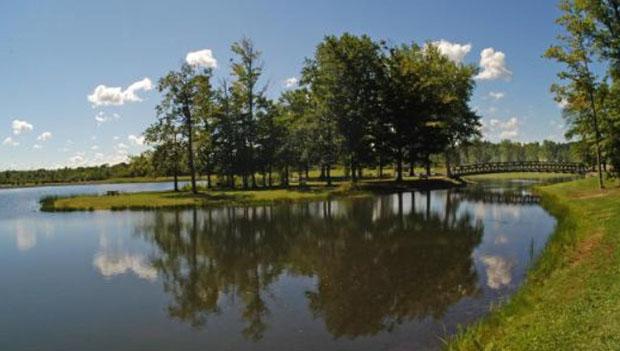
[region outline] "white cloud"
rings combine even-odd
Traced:
[[[491,91],[493,92],[489,92],[489,97],[493,99],[498,100],[503,99],[505,97],[505,93],[503,92],[495,92]]]
[[[562,110],[567,108],[569,105],[569,104],[568,100],[564,99],[560,99],[562,100],[556,102],[558,108],[562,109]]]
[[[42,149],[42,146],[38,144],[34,144],[32,148],[35,150],[39,150]]]
[[[6,137],[8,138],[5,138],[2,144],[6,146],[18,146],[19,144],[20,143],[14,140],[10,137]]]
[[[103,124],[111,121],[120,119],[120,115],[117,113],[113,113],[112,115],[108,115],[102,111],[99,111],[95,117],[95,121],[97,122],[97,126],[99,126]]]
[[[53,136],[51,132],[47,131],[45,132],[44,132],[37,137],[37,140],[40,141],[44,142],[50,140]]]
[[[19,120],[20,119],[16,119],[12,121],[12,126],[13,134],[18,135],[28,132],[32,131],[34,129],[33,125],[25,121]]]
[[[297,86],[299,82],[298,78],[294,77],[290,77],[284,81],[284,86],[288,89],[293,88]]]
[[[481,120],[482,127],[481,131],[486,139],[493,141],[497,141],[505,139],[514,139],[518,138],[521,124],[517,117],[513,117],[506,120],[501,120],[494,118],[489,119],[488,122],[484,119]]]
[[[472,48],[472,44],[463,44],[453,43],[443,39],[438,41],[432,42],[432,46],[433,45],[438,48],[441,53],[446,56],[451,60],[457,63],[462,62],[466,55],[470,52]]]
[[[119,149],[127,149],[128,147],[127,145],[123,143],[120,143],[116,145],[116,148]]]
[[[94,151],[99,150],[99,146],[97,145],[92,145],[90,149]]]
[[[500,234],[495,238],[494,243],[496,245],[500,245],[508,243],[508,241],[509,241],[507,236],[503,234]]]
[[[514,263],[507,260],[500,256],[485,256],[487,255],[481,257],[482,262],[487,266],[486,270],[487,278],[487,286],[494,290],[499,289],[504,286],[508,286],[512,280],[512,270],[514,267]]]
[[[136,94],[139,91],[148,91],[153,89],[153,85],[150,79],[144,78],[143,80],[135,82],[124,90],[120,87],[109,87],[105,85],[98,85],[94,90],[92,94],[87,97],[88,101],[92,103],[93,107],[104,106],[118,106],[123,105],[127,102],[139,102],[143,100]]]
[[[148,263],[144,256],[136,254],[109,254],[106,252],[96,254],[93,264],[102,275],[107,278],[111,278],[118,275],[122,275],[130,272],[142,279],[153,281],[157,279],[157,270]]]
[[[199,50],[200,51],[189,52],[186,56],[186,61],[189,65],[194,66],[201,66],[207,68],[217,68],[217,60],[214,58],[212,50],[209,49]]]
[[[69,158],[69,162],[71,166],[81,166],[85,165],[86,161],[85,156],[81,154],[77,154]]]
[[[481,53],[480,66],[482,71],[474,78],[480,80],[492,80],[501,79],[510,80],[512,76],[512,72],[506,68],[505,55],[502,51],[496,51],[492,48],[486,48]]]
[[[21,222],[18,222],[15,229],[16,239],[17,248],[21,251],[27,251],[33,248],[37,243],[37,239],[34,233],[26,228]]]
[[[129,135],[128,138],[129,143],[135,146],[143,146],[145,142],[145,137],[143,136],[136,136],[132,134],[133,135]]]

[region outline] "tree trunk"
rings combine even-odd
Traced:
[[[430,155],[427,155],[426,158],[426,173],[427,177],[431,177],[431,166]]]
[[[403,154],[402,149],[400,149],[398,150],[397,159],[397,176],[396,180],[400,183],[403,179]]]
[[[331,170],[331,166],[332,165],[328,164],[325,166],[326,170],[327,185],[330,186],[332,185]]]
[[[192,193],[197,194],[196,181],[196,175],[194,162],[193,143],[193,132],[192,119],[191,112],[188,105],[184,103],[183,110],[185,117],[188,136],[188,150],[187,148],[188,156],[188,163],[190,171],[191,183]]]
[[[178,184],[178,176],[176,162],[175,160],[175,166],[173,170],[174,186],[174,191],[177,192],[179,191]]]
[[[597,167],[599,184],[600,190],[605,188],[603,176],[602,163],[602,156],[600,144],[600,135],[601,135],[599,130],[596,103],[594,93],[590,88],[589,94],[592,111],[593,121],[593,125],[595,133],[596,158]]]
[[[451,177],[452,176],[451,171],[451,167],[449,151],[447,150],[446,149],[445,155],[445,159],[446,173],[447,177]]]

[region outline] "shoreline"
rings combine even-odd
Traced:
[[[435,177],[427,179],[411,179],[398,182],[390,180],[378,179],[363,180],[358,183],[338,182],[331,186],[311,184],[302,188],[293,186],[285,188],[279,187],[247,190],[237,189],[221,189],[202,191],[196,194],[186,191],[177,192],[171,191],[123,193],[115,195],[79,195],[63,197],[48,197],[41,199],[41,211],[48,212],[98,211],[103,210],[115,211],[128,210],[150,210],[176,208],[203,208],[227,206],[245,206],[322,200],[332,198],[368,196],[378,193],[387,193],[416,190],[432,190],[462,187],[465,183],[443,177]]]
[[[545,350],[568,349],[615,349],[620,347],[620,338],[617,333],[620,328],[620,310],[617,306],[620,299],[620,265],[620,255],[616,254],[614,248],[620,246],[620,217],[620,181],[610,182],[608,188],[602,192],[597,189],[595,177],[575,181],[535,187],[535,192],[542,197],[542,207],[557,219],[556,227],[539,258],[528,272],[524,283],[512,297],[492,310],[490,314],[451,337],[445,348],[449,350],[520,350],[541,349]]]

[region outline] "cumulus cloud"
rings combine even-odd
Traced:
[[[39,141],[40,141],[44,142],[50,140],[53,136],[51,132],[47,131],[42,133],[37,137],[38,142]]]
[[[21,251],[27,251],[36,246],[37,239],[34,233],[26,228],[22,222],[18,222],[15,229],[16,240],[17,248]]]
[[[489,92],[489,97],[493,99],[498,100],[503,99],[505,97],[505,93],[503,92],[495,92],[491,91],[493,92]]]
[[[34,129],[33,125],[29,123],[26,121],[16,119],[12,121],[12,126],[13,134],[18,135],[32,131]]]
[[[2,144],[2,145],[7,146],[18,146],[19,144],[19,142],[15,141],[12,137],[9,137],[5,138]]]
[[[494,140],[496,141],[506,139],[515,139],[519,136],[520,122],[517,117],[513,117],[506,120],[501,120],[494,118],[489,119],[488,122],[484,119],[481,120],[482,127],[481,131],[486,138],[493,141]]]
[[[103,124],[111,121],[120,119],[120,115],[118,113],[114,113],[111,115],[109,115],[102,111],[99,111],[95,117],[95,121],[97,122],[97,126],[99,126]]]
[[[564,99],[562,99],[556,102],[556,103],[558,107],[559,108],[563,110],[567,108],[569,105],[569,104],[568,100]]]
[[[145,137],[143,136],[136,136],[132,134],[133,135],[129,135],[128,138],[129,143],[135,146],[143,146],[145,142]]]
[[[42,147],[40,144],[34,144],[32,148],[35,150],[39,150],[43,148]]]
[[[480,80],[495,80],[499,79],[510,80],[512,76],[512,72],[506,67],[505,54],[492,48],[485,48],[480,55],[481,57],[480,62],[481,72],[474,78]]]
[[[75,167],[80,166],[84,166],[86,163],[86,159],[83,153],[79,153],[69,158],[69,163],[70,165]]]
[[[446,56],[451,60],[457,63],[462,62],[466,55],[470,52],[472,48],[472,44],[463,44],[453,43],[443,39],[438,41],[432,42],[432,46],[433,45],[438,48],[441,53]]]
[[[105,252],[103,253],[98,253],[93,260],[93,265],[96,267],[100,274],[107,278],[111,278],[118,275],[122,275],[130,272],[134,274],[138,277],[149,281],[153,281],[157,279],[157,270],[148,263],[144,256],[135,254],[136,255],[126,254],[110,254]]]
[[[217,68],[217,60],[214,58],[212,50],[208,49],[198,50],[200,51],[189,52],[186,56],[186,62],[190,65],[196,67],[201,66],[199,67],[212,68]]]
[[[299,83],[299,82],[298,78],[294,77],[287,78],[289,79],[284,80],[284,87],[288,89],[296,87]]]
[[[487,282],[487,286],[495,290],[499,289],[504,286],[508,286],[512,280],[512,270],[514,267],[514,263],[509,261],[504,258],[500,256],[488,256],[486,255],[481,257],[482,262],[486,265]]]
[[[91,94],[87,96],[89,103],[90,101],[93,107],[106,106],[118,106],[123,105],[128,102],[139,102],[143,100],[136,93],[140,91],[148,91],[153,89],[153,85],[150,79],[146,78],[142,80],[135,82],[124,90],[120,87],[109,87],[105,85],[98,85]]]

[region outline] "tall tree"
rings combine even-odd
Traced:
[[[565,28],[565,33],[558,35],[558,44],[551,47],[546,51],[545,56],[564,64],[565,70],[557,74],[560,80],[567,82],[563,85],[555,84],[551,88],[556,95],[556,100],[566,103],[566,116],[572,128],[572,132],[580,135],[584,141],[593,144],[596,155],[596,164],[600,189],[604,188],[601,142],[602,135],[600,126],[601,118],[601,107],[605,98],[605,84],[598,77],[592,68],[592,63],[596,48],[591,36],[594,30],[594,22],[581,7],[576,6],[576,0],[562,0],[560,4],[562,16],[557,19],[557,23]]]
[[[159,106],[159,110],[166,111],[168,115],[179,117],[179,121],[183,126],[183,134],[185,138],[187,146],[187,156],[188,166],[191,178],[191,188],[193,193],[197,193],[196,180],[195,153],[194,149],[195,131],[194,125],[201,114],[205,113],[205,96],[209,96],[210,84],[210,80],[212,72],[210,68],[202,69],[198,67],[187,64],[183,64],[179,71],[171,71],[159,80],[158,89],[163,95],[162,101]]]
[[[371,154],[370,122],[374,118],[378,118],[380,114],[380,84],[383,73],[383,59],[380,45],[367,36],[357,36],[346,33],[339,37],[328,36],[318,45],[313,59],[308,61],[305,68],[305,74],[309,79],[310,86],[324,108],[324,112],[337,121],[339,132],[343,138],[343,149],[353,180],[356,180],[360,170],[364,163],[368,161]]]
[[[178,182],[178,178],[180,171],[179,161],[181,158],[181,144],[178,137],[179,131],[176,122],[177,117],[170,110],[162,105],[157,107],[158,121],[150,126],[145,133],[145,139],[148,144],[154,145],[154,151],[152,161],[155,167],[166,175],[172,174],[173,178],[175,192],[179,191]]]
[[[246,166],[243,172],[244,187],[248,188],[248,176],[252,181],[252,186],[256,187],[255,172],[256,168],[255,159],[255,152],[257,137],[257,123],[256,114],[258,110],[264,109],[264,96],[266,87],[258,88],[257,85],[263,70],[263,64],[260,58],[261,52],[256,49],[252,41],[248,38],[244,38],[232,45],[231,49],[236,56],[236,60],[232,60],[232,74],[234,78],[232,89],[234,102],[239,105],[239,110],[242,116],[241,134],[244,142],[242,154]]]

